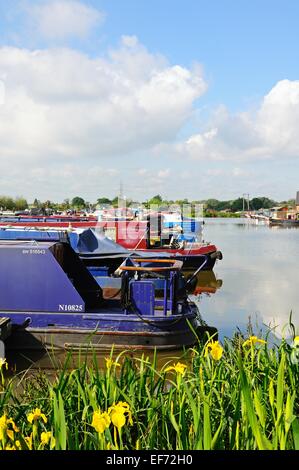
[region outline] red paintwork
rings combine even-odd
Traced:
[[[185,249],[171,249],[167,247],[157,247],[147,248],[147,221],[130,221],[126,220],[112,221],[97,221],[95,217],[82,217],[75,216],[71,218],[70,216],[56,216],[37,217],[39,221],[30,221],[26,222],[26,216],[22,216],[22,221],[14,222],[0,222],[0,227],[27,227],[48,228],[81,229],[94,228],[103,229],[106,234],[117,243],[130,250],[146,251],[150,251],[154,253],[165,252],[183,255],[183,256],[209,254],[217,251],[216,245],[202,243],[192,243],[187,245]],[[157,232],[153,229],[151,234],[151,238],[155,236]],[[55,221],[50,219],[58,219]]]
[[[97,226],[97,221],[86,221],[84,222],[80,221],[72,222],[74,221],[62,222],[54,222],[50,221],[44,222],[27,222],[23,221],[21,222],[0,222],[0,227],[29,227],[36,228],[34,227],[45,228],[82,228],[88,228]]]
[[[142,252],[143,251],[149,251],[154,253],[165,252],[170,253],[176,255],[188,256],[189,255],[198,255],[209,254],[214,252],[218,250],[217,249],[215,245],[207,244],[193,243],[189,248],[185,249],[172,249],[165,247],[167,248],[151,248],[147,250],[143,250],[138,248],[138,251]]]

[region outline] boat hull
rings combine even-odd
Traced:
[[[25,355],[31,351],[42,353],[49,351],[54,351],[103,350],[117,349],[172,350],[193,346],[207,331],[213,335],[216,330],[210,327],[203,326],[195,304],[190,303],[190,313],[142,318],[135,315],[99,314],[69,315],[67,327],[63,318],[59,321],[59,315],[55,314],[22,313],[16,314],[2,313],[11,320],[13,325],[12,333],[6,341],[6,348],[8,352],[21,352]],[[29,317],[33,326],[25,328],[20,325],[27,323]]]
[[[269,221],[269,225],[271,226],[288,227],[299,227],[299,220],[285,219],[270,219]]]
[[[203,265],[202,270],[202,271],[211,270],[213,269],[217,259],[222,260],[222,253],[215,248],[211,251],[205,250],[204,249],[199,253],[191,253],[186,250],[182,250],[178,251],[174,250],[168,250],[167,252],[170,259],[182,261],[183,263],[183,270],[196,269]],[[152,249],[146,253],[155,255],[163,253],[163,250],[154,250]],[[141,257],[145,250],[136,250],[136,252],[140,252]]]

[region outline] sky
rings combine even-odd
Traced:
[[[78,196],[92,202],[101,197],[115,197],[122,183],[126,197],[142,201],[158,193],[164,198],[198,200],[209,198],[232,199],[249,194],[251,198],[264,195],[278,200],[293,198],[299,187],[299,30],[298,26],[299,2],[295,0],[113,0],[21,0],[12,2],[0,1],[0,194],[57,201]]]

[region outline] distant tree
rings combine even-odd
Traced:
[[[84,209],[86,204],[83,198],[77,196],[73,198],[71,203],[72,207],[76,208],[77,209]]]
[[[217,199],[209,199],[205,201],[204,204],[207,210],[218,210],[219,202]]]
[[[101,205],[105,204],[110,205],[112,204],[112,202],[109,198],[103,197],[98,199],[97,200],[97,204]]]
[[[156,195],[149,200],[148,201],[148,206],[155,205],[159,207],[162,205],[163,201],[162,197],[158,194],[159,195]]]
[[[47,200],[41,204],[42,209],[43,208],[48,208],[46,209],[53,207],[54,203],[49,200]]]
[[[112,203],[113,207],[118,207],[119,203],[119,197],[117,196],[111,200],[111,205]]]
[[[181,206],[187,205],[189,204],[189,200],[186,198],[184,199],[176,200],[175,203],[180,206],[183,207]]]
[[[209,210],[214,211],[221,211],[229,209],[231,209],[231,205],[232,201],[222,201],[215,199],[206,199],[208,200],[200,201],[193,201],[194,204],[203,204],[205,209],[209,211]]]
[[[278,202],[280,203],[275,203],[275,207],[277,205],[282,206],[286,206],[284,205],[290,206],[294,206],[296,202],[296,200],[294,199],[289,199],[291,200],[284,201]]]
[[[66,210],[70,209],[70,201],[67,197],[62,203],[63,204],[58,205],[60,206],[62,210]]]
[[[239,198],[237,199],[233,201],[232,200],[231,209],[234,213],[235,212],[243,210],[243,198]]]
[[[28,204],[26,199],[22,197],[17,197],[14,202],[15,208],[17,210],[23,210],[28,208]]]
[[[8,196],[0,196],[0,207],[4,209],[5,210],[13,210],[14,208],[14,202],[13,198],[12,198]]]
[[[36,208],[40,208],[41,206],[41,202],[36,198],[35,197],[33,204],[34,207]]]
[[[269,208],[274,207],[276,204],[276,202],[266,197],[255,197],[257,198],[253,198],[250,202],[250,208],[254,210],[258,210],[262,208],[266,209]]]

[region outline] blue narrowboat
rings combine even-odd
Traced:
[[[207,326],[202,322],[196,305],[188,299],[186,283],[181,273],[182,262],[168,259],[128,258],[120,266],[120,294],[118,298],[104,298],[102,289],[92,273],[67,241],[59,240],[21,240],[12,239],[0,241],[0,317],[9,319],[12,326],[11,333],[5,342],[7,351],[35,351],[80,350],[85,347],[100,350],[110,349],[112,345],[116,348],[153,349],[177,349],[195,344],[206,331],[213,335],[216,330]]]

